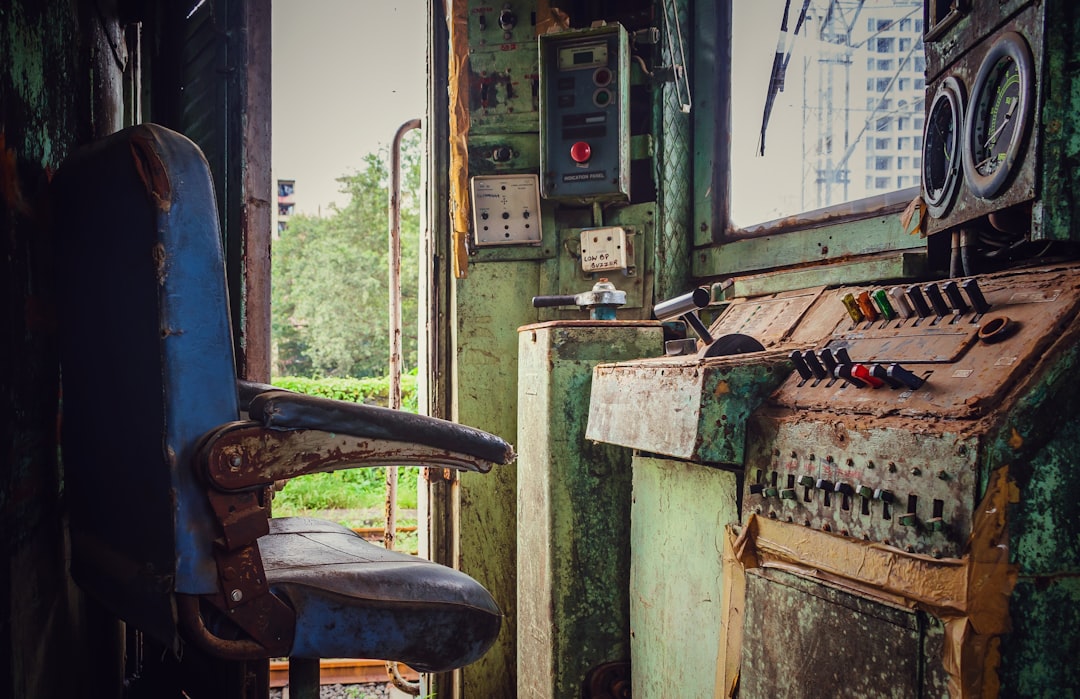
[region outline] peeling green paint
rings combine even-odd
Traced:
[[[526,326],[520,330],[519,352],[518,507],[517,529],[518,545],[518,697],[553,699],[577,696],[588,670],[604,662],[629,661],[630,452],[626,449],[587,441],[585,430],[593,368],[599,361],[637,358],[661,352],[663,330],[659,324],[602,323],[583,325],[570,322]]]
[[[638,697],[673,699],[713,697],[719,645],[724,633],[721,622],[722,602],[722,557],[726,526],[737,522],[737,474],[683,461],[637,456],[633,460],[633,501],[631,519],[631,568],[630,595],[632,674],[632,695]]]

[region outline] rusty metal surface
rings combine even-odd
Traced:
[[[243,74],[239,81],[243,98],[242,113],[229,120],[238,123],[243,131],[240,139],[242,178],[240,188],[242,268],[244,293],[242,303],[243,362],[238,371],[244,378],[254,381],[269,381],[271,361],[271,313],[270,308],[272,201],[270,105],[271,101],[271,21],[270,0],[245,0],[241,5],[243,16],[243,30],[232,32],[239,40]]]
[[[980,286],[992,309],[978,318],[970,312],[950,323],[948,319],[934,324],[933,317],[923,319],[917,324],[911,319],[853,326],[840,300],[847,293],[859,294],[862,288],[845,287],[827,292],[807,317],[817,326],[821,339],[798,348],[846,348],[854,362],[899,361],[908,369],[928,380],[917,390],[878,388],[857,389],[840,380],[803,381],[794,373],[773,397],[774,403],[800,410],[848,411],[876,415],[894,414],[966,418],[982,416],[996,407],[1010,388],[1027,376],[1046,348],[1076,314],[1080,298],[1080,270],[1071,266],[1023,273],[1010,272],[978,277]],[[1017,330],[1000,342],[990,343],[975,341],[974,336],[992,318],[1006,316]]]
[[[788,374],[788,365],[781,353],[755,353],[752,360],[748,356],[702,359],[693,358],[660,359],[602,365],[595,368],[586,438],[634,448],[653,453],[715,464],[743,464],[746,419]]]
[[[748,569],[743,664],[740,675],[739,696],[745,699],[792,699],[818,696],[864,698],[891,697],[899,699],[948,695],[940,667],[940,623],[925,615],[879,603],[785,573],[768,569]]]
[[[235,423],[230,427],[219,432],[205,450],[203,460],[207,476],[216,487],[225,490],[236,490],[271,484],[275,481],[310,473],[338,470],[345,468],[415,464],[429,466],[434,465],[486,472],[492,468],[492,463],[470,455],[446,449],[398,441],[366,438],[307,429],[281,430],[268,429],[256,423]]]
[[[804,316],[824,290],[823,286],[789,292],[784,292],[761,297],[732,301],[710,328],[710,333],[715,337],[733,333],[745,334],[755,338],[768,349],[790,339],[792,333],[799,327]]]
[[[952,557],[961,555],[970,532],[976,474],[977,440],[938,431],[938,425],[876,421],[868,424],[842,417],[827,421],[805,421],[796,416],[782,419],[760,416],[752,420],[743,495],[744,518],[754,513],[846,536],[889,544],[911,552]]]
[[[1012,18],[1008,16],[1024,4],[1024,0],[1010,0],[999,7],[977,3],[978,8],[955,26],[940,40],[926,43],[928,77],[937,73],[941,77],[928,85],[932,95],[939,81],[950,75],[958,80],[970,97],[982,60],[996,39],[1005,31],[1017,31],[1025,37],[1034,58],[1035,92],[1033,119],[1038,122],[1039,105],[1043,102],[1045,89],[1044,60],[1044,3],[1034,3]],[[932,234],[1033,199],[1037,194],[1038,184],[1037,155],[1041,146],[1041,128],[1029,128],[1026,143],[1009,184],[993,199],[982,199],[972,192],[962,176],[951,209],[941,218],[927,217],[926,233]]]

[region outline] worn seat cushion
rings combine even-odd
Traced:
[[[501,625],[501,613],[492,597],[480,584],[462,572],[403,553],[390,551],[368,542],[348,528],[329,522],[310,518],[271,518],[270,532],[258,541],[270,590],[296,610],[296,630],[291,656],[317,658],[336,657],[399,660],[419,671],[437,672],[465,665],[479,658],[495,640]]]

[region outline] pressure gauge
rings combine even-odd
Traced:
[[[1016,32],[1006,32],[993,43],[980,67],[972,89],[969,115],[964,133],[963,165],[966,183],[975,195],[984,199],[992,199],[1000,194],[1018,166],[1027,131],[1030,126],[1034,111],[1034,72],[1032,55],[1024,38]]]
[[[953,202],[961,175],[961,142],[963,134],[964,112],[964,100],[963,87],[956,78],[949,76],[940,83],[932,100],[925,126],[922,156],[922,178],[923,196],[929,214],[935,218],[943,216]]]

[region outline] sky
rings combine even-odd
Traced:
[[[339,193],[336,178],[359,170],[365,154],[382,150],[387,153],[397,127],[413,118],[423,118],[426,84],[425,72],[426,0],[274,0],[272,19],[272,166],[274,179],[296,179],[296,213],[325,214],[331,202],[344,207],[347,198]]]

